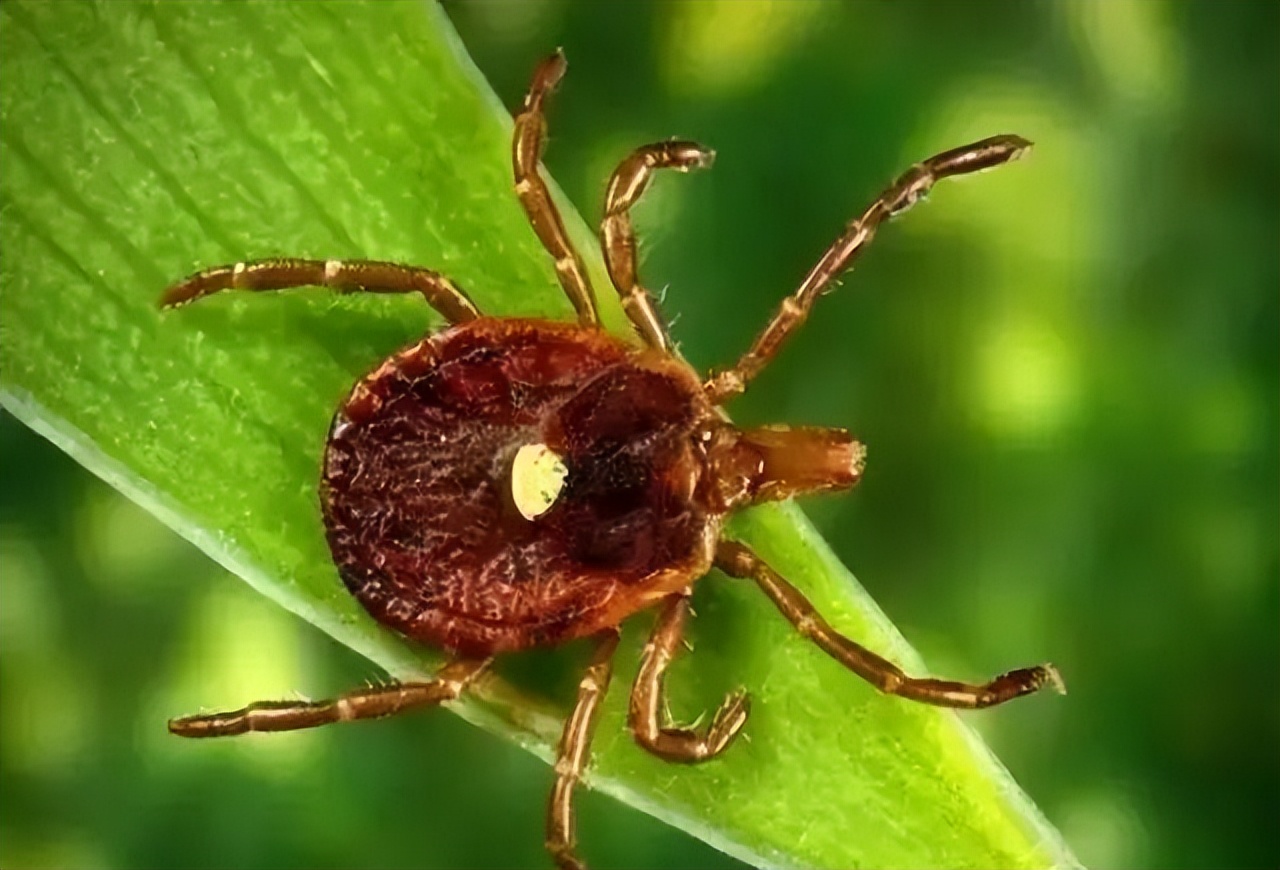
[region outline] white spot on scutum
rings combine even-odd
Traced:
[[[523,445],[517,452],[511,469],[511,492],[515,506],[527,520],[533,520],[550,510],[563,490],[568,471],[561,457],[543,443]]]

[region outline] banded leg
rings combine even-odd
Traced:
[[[797,630],[846,667],[883,692],[915,701],[943,707],[960,708],[983,708],[997,705],[1037,691],[1047,685],[1065,695],[1065,687],[1057,670],[1050,664],[1014,670],[981,685],[928,678],[910,677],[894,664],[867,650],[834,630],[798,590],[779,575],[745,545],[724,540],[718,546],[715,565],[732,576],[755,580]]]
[[[404,683],[354,691],[330,700],[315,702],[267,701],[254,703],[232,712],[192,716],[169,720],[169,731],[175,735],[192,738],[232,736],[252,732],[267,732],[305,729],[343,721],[390,716],[410,709],[454,700],[489,664],[489,659],[459,659],[445,664],[431,681],[422,683]]]
[[[548,805],[546,846],[557,866],[565,870],[582,870],[585,866],[575,855],[575,828],[573,802],[573,791],[586,766],[599,706],[607,691],[612,673],[612,660],[619,641],[618,631],[611,630],[600,635],[592,660],[580,682],[576,703],[565,724],[558,747],[555,768],[556,777]]]
[[[176,307],[224,290],[237,289],[256,291],[279,290],[305,286],[329,287],[341,293],[360,292],[385,293],[420,293],[432,308],[454,324],[480,317],[480,312],[463,291],[447,278],[431,270],[386,262],[362,260],[327,260],[275,258],[218,266],[201,271],[168,288],[161,297],[161,307]]]
[[[642,663],[631,695],[628,722],[636,740],[646,750],[669,761],[685,763],[695,763],[711,759],[726,749],[744,725],[749,713],[749,698],[744,691],[735,692],[726,698],[703,734],[688,728],[677,728],[663,724],[664,673],[679,651],[689,610],[688,592],[680,592],[666,599],[643,655]]]
[[[717,374],[706,383],[705,389],[713,402],[722,403],[743,392],[748,382],[760,372],[777,353],[785,341],[804,322],[818,297],[833,289],[832,282],[849,267],[874,236],[880,224],[915,204],[941,179],[990,168],[1020,158],[1033,144],[1017,135],[1000,135],[944,152],[917,164],[901,176],[858,217],[850,223],[810,271],[794,294],[784,299],[774,316],[734,367]]]
[[[544,99],[554,89],[565,73],[567,66],[563,53],[559,50],[537,66],[520,114],[516,115],[513,140],[513,167],[516,193],[537,235],[554,260],[555,268],[561,284],[574,307],[580,324],[587,326],[599,325],[599,320],[594,293],[580,256],[570,243],[563,222],[538,169],[544,143],[546,123],[543,108]]]
[[[636,241],[629,212],[646,190],[656,169],[672,169],[682,172],[711,166],[715,153],[689,141],[668,141],[640,147],[625,159],[614,172],[606,193],[605,214],[601,229],[603,253],[610,276],[622,302],[625,311],[639,333],[649,346],[661,350],[669,350],[671,345],[666,326],[655,307],[652,297],[637,280]]]

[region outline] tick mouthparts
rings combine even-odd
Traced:
[[[752,484],[757,500],[776,500],[806,493],[843,489],[855,485],[862,475],[867,448],[844,430],[809,427],[796,427],[773,425],[741,431],[741,442],[757,459],[759,465]]]
[[[849,466],[851,473],[855,480],[861,478],[865,469],[867,452],[866,444],[856,441],[850,443],[850,455]]]

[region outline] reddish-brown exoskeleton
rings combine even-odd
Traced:
[[[274,259],[206,269],[164,293],[163,305],[176,306],[225,289],[272,290],[316,284],[342,292],[418,293],[453,325],[396,354],[357,383],[336,414],[328,437],[320,493],[329,544],[343,582],[377,621],[452,656],[431,681],[360,690],[323,702],[258,702],[234,712],[175,719],[169,730],[185,737],[208,737],[295,729],[390,714],[455,699],[497,654],[592,637],[596,648],[561,738],[548,819],[547,846],[558,865],[575,868],[572,791],[583,771],[597,711],[608,686],[620,622],[643,608],[659,610],[631,696],[628,724],[641,747],[667,760],[692,763],[712,759],[728,746],[747,721],[747,695],[728,696],[705,729],[674,728],[664,715],[663,674],[681,646],[691,584],[713,568],[754,581],[805,637],[883,692],[945,707],[986,708],[1061,682],[1050,664],[1016,670],[980,685],[911,676],[834,630],[797,590],[742,543],[720,538],[726,516],[744,506],[855,485],[862,473],[865,449],[844,430],[774,426],[739,430],[720,411],[770,360],[886,220],[914,204],[940,179],[996,166],[1021,156],[1031,143],[1005,134],[939,154],[911,168],[847,226],[736,364],[704,381],[673,350],[665,325],[637,277],[635,240],[629,213],[657,170],[709,167],[714,153],[690,141],[669,141],[640,147],[620,164],[608,187],[601,237],[608,272],[644,346],[638,347],[601,330],[592,287],[538,170],[545,132],[543,101],[566,70],[559,51],[539,66],[514,127],[515,190],[577,313],[578,323],[486,317],[449,279],[426,269],[369,261]]]

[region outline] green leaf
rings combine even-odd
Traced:
[[[338,297],[317,289],[257,297],[228,294],[167,314],[154,308],[161,288],[198,267],[264,256],[371,257],[425,264],[449,274],[488,312],[566,318],[571,310],[511,191],[508,115],[471,63],[439,8],[415,3],[110,3],[0,4],[0,245],[2,401],[7,408],[265,594],[401,678],[427,675],[439,660],[377,626],[341,588],[324,543],[315,490],[328,419],[354,378],[441,322],[413,298]],[[755,693],[749,736],[716,762],[675,768],[639,751],[625,734],[625,685],[616,686],[600,726],[590,784],[758,866],[1072,867],[1076,861],[1049,825],[957,715],[881,696],[797,636],[753,586],[716,575],[698,587],[695,653],[681,660],[671,680],[675,713],[690,719],[739,684]],[[834,624],[909,668],[923,670],[915,655],[793,506],[750,511],[732,529],[811,596]],[[563,707],[494,677],[454,710],[548,759]],[[609,288],[587,226],[566,204],[565,218],[600,290]],[[626,634],[617,682],[632,674],[645,621]],[[610,328],[627,329],[611,293],[600,292]]]

